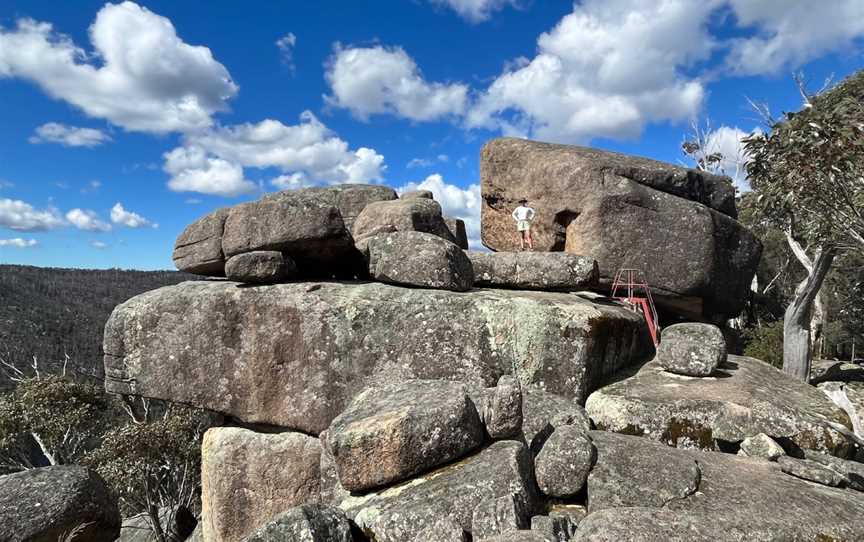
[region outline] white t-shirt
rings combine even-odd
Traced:
[[[513,211],[512,216],[515,220],[519,221],[532,220],[536,212],[532,208],[520,205]]]

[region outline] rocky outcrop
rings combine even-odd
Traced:
[[[548,290],[575,291],[587,289],[597,286],[599,275],[597,262],[591,258],[565,253],[507,252],[489,252],[469,251],[467,253],[473,266],[476,285],[498,288],[509,288],[533,290]]]
[[[761,243],[734,218],[734,188],[724,179],[648,160],[590,149],[507,138],[489,141],[481,150],[482,242],[495,251],[516,250],[519,241],[511,215],[519,200],[526,197],[537,213],[532,229],[536,251],[565,251],[594,258],[598,261],[602,284],[607,287],[617,270],[623,268],[641,269],[646,274],[658,304],[690,317],[715,320],[737,316],[743,305],[761,253]]]
[[[0,539],[4,542],[56,542],[76,530],[76,540],[86,540],[92,542],[113,542],[120,535],[121,519],[117,503],[110,495],[109,490],[101,477],[91,470],[78,466],[52,466],[0,476]]]
[[[462,249],[453,243],[432,234],[412,231],[402,231],[376,235],[368,239],[364,249],[367,254],[369,275],[374,279],[386,283],[458,291],[468,291],[474,284],[474,274],[471,262]]]
[[[465,531],[471,532],[474,510],[480,504],[513,495],[530,514],[538,505],[531,455],[522,443],[512,441],[497,441],[477,454],[414,479],[407,483],[364,495],[349,496],[338,504],[368,536],[378,542],[420,542],[427,539],[417,536],[442,521],[451,521]]]
[[[321,445],[318,439],[297,433],[263,433],[236,427],[210,428],[205,434],[202,447],[202,535],[207,542],[233,542],[241,540],[288,508],[320,501],[320,477]]]
[[[354,542],[351,527],[343,512],[332,506],[308,504],[292,508],[280,514],[274,519],[245,539],[244,542]]]
[[[636,540],[640,541],[673,540],[702,541],[855,540],[864,537],[864,516],[860,516],[860,508],[864,503],[864,496],[858,492],[816,485],[782,473],[778,463],[721,453],[671,449],[648,439],[593,430],[590,434],[598,449],[598,461],[588,481],[589,515],[580,522],[575,541]],[[699,472],[698,485],[692,492],[686,485],[694,479],[674,472],[685,473],[693,465]],[[640,488],[641,483],[654,487],[668,487],[663,494],[667,499]],[[664,484],[662,472],[672,476],[682,476],[680,485]],[[602,491],[592,490],[600,473],[605,480]],[[646,480],[646,472],[656,471],[655,480]]]
[[[117,307],[106,325],[104,349],[107,391],[164,399],[228,414],[245,422],[270,424],[316,434],[325,429],[351,399],[371,384],[418,379],[443,379],[464,382],[471,390],[494,386],[500,376],[513,373],[523,385],[530,383],[580,402],[607,375],[644,357],[650,347],[640,315],[619,306],[596,303],[572,294],[494,290],[476,290],[465,293],[403,288],[375,283],[297,283],[238,288],[236,282],[198,281],[155,290],[136,297]]]
[[[718,449],[723,441],[736,443],[759,433],[787,441],[796,447],[821,451],[844,457],[850,453],[852,442],[835,427],[850,427],[849,417],[816,389],[783,373],[767,364],[752,358],[730,355],[727,362],[718,368],[714,377],[692,378],[668,373],[655,361],[648,363],[634,375],[595,391],[586,401],[586,409],[598,429],[645,436],[672,446]]]
[[[225,264],[225,274],[229,280],[254,284],[264,284],[273,283],[295,277],[297,270],[294,261],[277,251],[254,251],[233,256]]]
[[[397,482],[461,457],[479,446],[483,438],[483,427],[476,409],[465,386],[455,382],[413,380],[369,389],[355,397],[344,412],[334,419],[327,432],[326,444],[334,459],[339,481],[344,488],[350,491],[362,491]]]
[[[661,342],[657,349],[656,361],[667,371],[686,376],[708,376],[722,363],[726,362],[727,354],[727,345],[722,332],[719,327],[710,324],[692,323],[679,323],[663,329]]]

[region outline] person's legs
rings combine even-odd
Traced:
[[[525,238],[526,238],[529,250],[534,250],[532,234],[530,229],[527,229],[527,230],[523,232]]]
[[[524,250],[525,248],[526,236],[526,232],[524,231],[520,231],[520,250]]]

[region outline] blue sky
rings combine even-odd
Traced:
[[[729,156],[738,155],[738,139],[759,125],[745,97],[767,102],[775,112],[799,108],[800,100],[789,74],[801,69],[817,88],[830,73],[839,79],[864,66],[864,1],[826,0],[814,11],[812,0],[594,0],[406,0],[287,2],[143,1],[135,3],[13,1],[0,3],[0,263],[71,267],[169,269],[172,243],[184,226],[205,212],[283,188],[345,182],[383,182],[398,189],[431,188],[448,213],[466,219],[472,239],[479,238],[478,155],[484,141],[503,134],[606,148],[673,162],[681,161],[680,145],[691,119],[711,119],[710,142]],[[741,161],[728,159],[730,174]]]

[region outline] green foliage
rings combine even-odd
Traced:
[[[158,512],[159,508],[180,504],[195,509],[200,487],[200,452],[201,438],[207,427],[206,418],[198,411],[181,407],[172,407],[161,419],[143,424],[130,423],[113,429],[104,435],[102,445],[88,454],[84,462],[98,471],[120,499],[121,508],[126,515],[151,511]]]
[[[787,113],[784,119],[774,124],[769,133],[755,134],[746,140],[745,147],[749,157],[747,171],[752,186],[759,195],[759,202],[762,213],[782,226],[794,226],[795,232],[815,244],[849,244],[864,249],[864,121],[864,71],[860,71],[822,95],[810,97],[804,109],[796,113]]]
[[[44,461],[50,464],[68,464],[77,462],[89,448],[97,444],[100,436],[104,429],[109,403],[104,391],[92,385],[76,382],[61,376],[46,376],[23,380],[15,390],[0,397],[0,456],[9,469],[10,465],[29,466],[37,449],[44,457]]]
[[[778,368],[782,368],[783,364],[783,322],[779,320],[747,331],[746,338],[748,342],[744,350],[744,355],[762,360]]]

